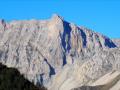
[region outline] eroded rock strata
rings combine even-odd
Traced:
[[[29,20],[15,21],[7,22],[3,20],[0,21],[0,62],[1,62],[9,67],[14,67],[18,69],[29,81],[34,82],[35,85],[43,85],[49,89],[47,90],[69,90],[83,86],[89,86],[97,80],[108,73],[115,71],[119,72],[120,68],[120,51],[117,44],[107,37],[101,34],[95,32],[84,27],[79,27],[72,23],[70,23],[64,20],[64,19],[57,15],[53,15],[51,19],[45,20]]]

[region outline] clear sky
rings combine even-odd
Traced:
[[[66,20],[70,22],[72,22],[80,26],[84,26],[91,29],[95,31],[103,34],[111,38],[120,38],[120,0],[0,0],[0,17],[1,19],[5,19],[7,21],[15,20],[32,19],[47,19],[51,17],[52,15],[52,14],[56,13],[63,17]]]

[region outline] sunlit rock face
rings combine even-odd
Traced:
[[[40,85],[41,84],[48,88],[48,90],[69,90],[85,85],[92,83],[96,80],[112,70],[119,70],[120,64],[119,65],[120,61],[119,62],[120,56],[120,52],[117,45],[111,40],[107,37],[103,35],[90,30],[84,27],[79,27],[72,23],[70,23],[64,20],[59,16],[55,14],[50,19],[46,20],[27,20],[17,21],[5,22],[4,20],[0,20],[0,62],[10,67],[14,67],[18,69],[25,77],[36,85]]]
[[[77,88],[71,89],[74,90],[120,90],[120,72],[118,71],[114,71],[110,72],[101,77],[93,83],[90,85],[82,86]]]

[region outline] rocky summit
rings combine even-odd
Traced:
[[[97,33],[91,30],[84,27],[80,27],[72,23],[67,22],[63,18],[58,15],[54,14],[50,19],[46,20],[26,20],[6,22],[5,20],[0,20],[0,62],[5,65],[9,67],[13,67],[19,70],[21,74],[23,74],[25,78],[27,78],[29,81],[34,82],[35,85],[40,86],[38,85],[43,85],[49,90],[120,90],[120,51],[119,46],[116,40],[112,40],[109,38],[99,33]]]

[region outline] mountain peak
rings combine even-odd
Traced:
[[[63,17],[62,17],[57,14],[53,14],[52,16],[52,20],[59,21],[63,21]]]

